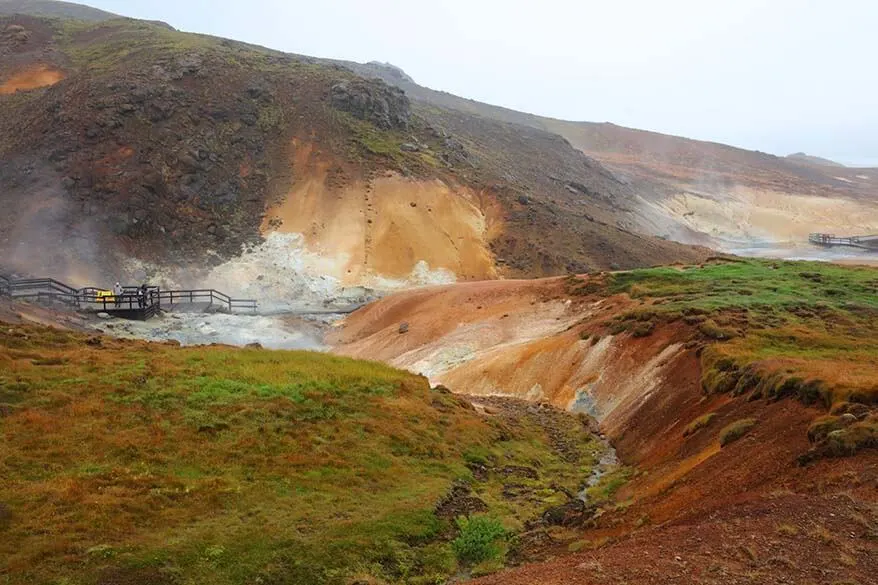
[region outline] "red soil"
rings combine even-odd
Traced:
[[[51,86],[65,78],[64,72],[51,68],[45,65],[40,65],[16,73],[0,83],[0,95],[11,94],[17,91],[26,91],[42,87]]]
[[[616,495],[616,504],[605,508],[593,525],[582,530],[581,539],[599,548],[477,580],[484,584],[729,583],[875,583],[878,561],[878,452],[868,450],[852,458],[819,461],[806,467],[797,466],[797,458],[808,450],[807,426],[823,412],[792,400],[748,402],[745,397],[706,396],[701,389],[700,361],[694,347],[686,349],[693,331],[681,323],[661,324],[651,336],[637,339],[625,333],[593,343],[580,340],[580,332],[631,306],[631,301],[608,299],[596,307],[593,300],[565,296],[562,278],[539,281],[475,283],[410,291],[379,301],[352,315],[333,339],[341,352],[419,369],[434,367],[448,348],[472,348],[473,355],[454,354],[460,362],[432,377],[461,393],[505,393],[567,405],[585,387],[597,409],[603,431],[611,438],[622,460],[638,471]],[[726,425],[751,417],[757,424],[737,441],[720,448],[718,436]],[[548,306],[559,307],[556,328],[535,336]],[[684,437],[689,423],[708,413],[716,413],[708,425]],[[528,392],[535,384],[542,387],[539,397]],[[406,334],[398,330],[402,320],[409,324]]]

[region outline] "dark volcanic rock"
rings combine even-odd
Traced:
[[[333,107],[349,113],[362,120],[368,121],[383,129],[404,129],[408,127],[411,114],[409,101],[402,90],[389,86],[378,80],[361,80],[342,81],[331,88],[330,100]]]

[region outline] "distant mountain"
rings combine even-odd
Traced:
[[[377,77],[404,90],[413,101],[415,109],[429,116],[439,109],[536,129],[562,136],[574,147],[601,164],[634,191],[636,200],[629,204],[630,212],[623,225],[629,229],[661,235],[673,240],[717,246],[731,250],[746,249],[745,242],[806,242],[809,231],[831,229],[840,233],[872,233],[878,230],[878,169],[850,169],[832,161],[798,153],[787,158],[722,144],[630,128],[610,123],[558,120],[487,104],[421,86],[395,68],[343,63],[360,75]],[[833,202],[833,212],[827,216],[826,198]]]
[[[846,166],[831,160],[815,156],[809,155],[803,152],[800,152],[792,154],[786,156],[787,159],[796,162],[816,165],[838,167],[844,167]]]
[[[97,22],[119,17],[119,15],[87,6],[68,2],[45,0],[0,0],[0,14],[25,14],[35,16],[61,17]]]

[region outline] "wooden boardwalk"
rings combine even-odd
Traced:
[[[824,233],[811,233],[809,236],[809,243],[825,247],[843,246],[854,247],[862,249],[878,251],[878,235],[850,236],[842,237]]]
[[[16,299],[58,305],[76,310],[107,314],[125,319],[145,320],[155,316],[159,311],[197,305],[207,309],[214,307],[219,311],[231,313],[242,311],[255,313],[258,307],[256,299],[236,299],[213,289],[164,290],[156,286],[147,287],[145,296],[141,297],[139,293],[140,287],[132,286],[125,286],[121,295],[108,295],[106,289],[91,287],[77,289],[57,280],[49,278],[37,279],[14,279],[0,274],[0,295]]]

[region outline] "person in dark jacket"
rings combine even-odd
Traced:
[[[140,308],[144,308],[146,306],[147,298],[147,284],[142,284],[137,293],[138,305]]]

